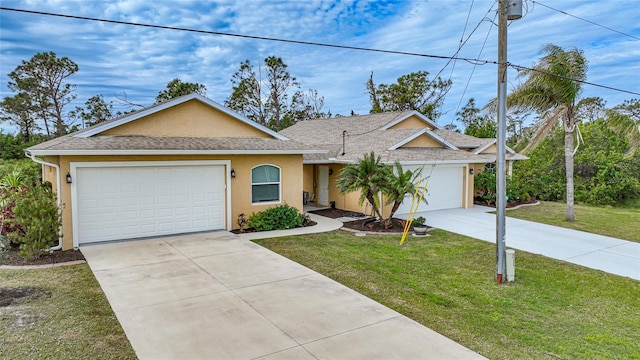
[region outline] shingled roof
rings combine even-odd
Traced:
[[[405,163],[433,163],[437,162],[454,163],[464,162],[469,163],[485,163],[495,161],[495,154],[482,154],[473,150],[481,150],[495,143],[495,139],[483,139],[443,129],[416,111],[395,112],[303,121],[281,131],[280,134],[302,144],[319,147],[328,151],[325,155],[317,154],[304,156],[305,163],[355,162],[365,154],[374,151],[386,164],[398,161]],[[425,136],[442,145],[437,147],[414,147],[402,146],[420,136]],[[424,127],[416,128],[393,128],[393,126],[406,119],[414,116],[424,122]],[[519,160],[527,158],[510,150],[509,160]]]
[[[83,154],[87,155],[132,154],[268,154],[311,154],[318,153],[323,154],[327,152],[316,147],[302,144],[292,141],[286,141],[274,139],[252,138],[212,138],[190,137],[158,137],[136,136],[96,136],[85,138],[68,135],[32,147],[27,150],[36,155],[62,155]]]
[[[163,154],[325,154],[327,151],[316,146],[301,144],[290,139],[250,120],[217,103],[198,94],[192,94],[173,99],[114,119],[28,148],[28,152],[34,155],[121,155],[138,154],[142,155]],[[105,135],[101,133],[113,128],[142,118],[149,115],[192,100],[199,101],[228,115],[270,136],[269,138],[249,137],[204,137],[164,136],[160,137],[133,135]]]

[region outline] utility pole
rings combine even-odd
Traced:
[[[507,55],[507,20],[515,20],[522,17],[521,12],[522,7],[521,0],[498,0],[498,76],[498,89],[497,150],[496,169],[497,173],[496,180],[496,247],[497,261],[496,280],[499,285],[506,280],[506,191],[506,113]]]

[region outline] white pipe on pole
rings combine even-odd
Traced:
[[[62,211],[61,186],[60,168],[57,164],[46,162],[43,160],[38,158],[34,155],[29,152],[30,151],[25,151],[25,155],[33,161],[42,165],[50,166],[56,168],[56,188],[57,193],[56,193],[58,209],[58,222],[61,223]],[[63,241],[63,232],[61,224],[60,223],[58,237],[58,245],[54,246],[49,249],[50,252],[62,249]],[[44,166],[43,168],[43,180],[44,178]]]

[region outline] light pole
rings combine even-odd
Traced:
[[[522,5],[521,0],[498,0],[499,4],[498,13],[498,94],[497,159],[496,169],[497,173],[496,180],[496,243],[497,261],[496,280],[499,285],[506,279],[505,272],[506,248],[506,223],[505,219],[506,205],[506,164],[505,160],[506,154],[506,95],[507,73],[507,20],[515,20],[521,18]]]

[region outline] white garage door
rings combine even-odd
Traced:
[[[225,167],[221,165],[172,165],[165,166],[77,167],[73,182],[75,186],[74,233],[79,244],[106,241],[221,229],[225,229]]]
[[[424,211],[457,208],[462,207],[463,201],[463,166],[452,166],[424,165],[422,175],[424,177],[431,175],[428,180],[428,184],[426,197],[428,204],[421,203],[418,211]],[[401,205],[396,213],[400,215],[408,214],[411,206],[411,197],[407,197]],[[409,169],[413,170],[421,167],[419,166],[405,166],[404,169]]]

